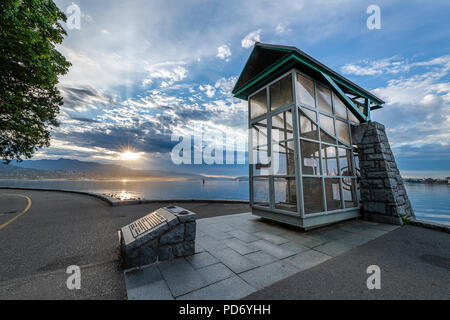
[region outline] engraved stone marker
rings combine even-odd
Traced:
[[[138,267],[156,262],[194,254],[195,249],[196,213],[177,206],[169,206],[157,210],[143,217],[120,229],[120,239],[122,260],[124,268]]]

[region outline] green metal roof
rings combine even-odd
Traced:
[[[371,110],[381,108],[384,101],[326,66],[302,51],[294,47],[261,43],[257,42],[249,58],[246,63],[244,68],[233,89],[232,93],[236,97],[247,100],[249,94],[255,91],[260,87],[266,84],[294,67],[305,73],[310,75],[315,78],[323,79],[327,82],[332,81],[336,90],[354,95],[366,99],[373,105],[369,106]]]

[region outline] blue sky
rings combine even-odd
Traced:
[[[59,49],[73,64],[68,74],[61,79],[59,86],[65,102],[60,115],[61,126],[53,131],[52,146],[39,151],[35,158],[68,158],[121,164],[139,168],[179,170],[170,160],[169,153],[175,143],[171,139],[171,134],[190,134],[201,125],[208,139],[215,141],[213,133],[233,133],[239,140],[246,137],[247,110],[246,103],[232,97],[231,90],[251,51],[254,41],[295,46],[387,101],[385,108],[372,113],[372,119],[385,124],[400,170],[404,176],[450,176],[450,23],[447,16],[450,11],[450,2],[446,1],[254,1],[92,1],[73,1],[81,10],[81,29],[72,29]],[[245,166],[213,166],[201,165],[182,169],[213,175],[240,175],[248,172]],[[381,9],[381,30],[368,30],[366,7],[376,3]],[[140,156],[138,160],[124,160],[123,153],[127,149]],[[59,0],[55,3],[65,12],[72,2]]]

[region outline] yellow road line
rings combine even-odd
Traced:
[[[10,193],[4,195],[10,195],[22,197],[27,199],[28,203],[25,209],[14,217],[0,226],[0,230],[4,228],[11,223],[17,219],[21,216],[25,214],[30,208],[32,203],[31,199],[27,196],[20,194],[8,194]]]

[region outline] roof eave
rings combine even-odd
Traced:
[[[256,84],[257,80],[264,78],[271,69],[272,72],[275,68],[278,68],[289,62],[290,59],[294,59],[298,62],[304,64],[313,69],[321,73],[324,72],[333,78],[337,83],[341,85],[366,97],[377,104],[372,110],[380,108],[385,102],[370,92],[362,88],[346,78],[326,66],[295,47],[275,45],[256,42],[252,53],[247,61],[245,66],[235,86],[232,91],[235,97],[246,99],[246,96],[242,96],[243,91],[244,88],[248,88]],[[291,54],[281,59],[283,61],[278,61],[245,83],[237,88],[237,86],[251,58],[258,47],[289,52],[291,52]]]

